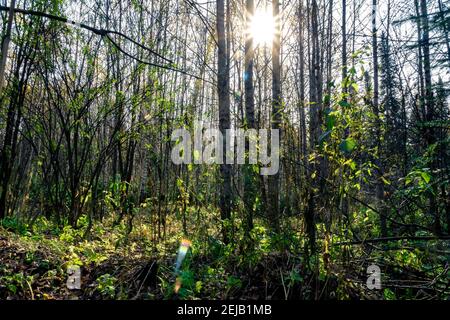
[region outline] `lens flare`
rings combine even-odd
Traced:
[[[271,45],[275,36],[276,22],[271,12],[267,10],[258,9],[250,19],[249,31],[255,45]]]
[[[190,241],[186,239],[182,239],[178,252],[175,269],[175,274],[177,275],[179,271],[183,261],[191,245],[191,241]],[[182,278],[177,276],[174,288],[174,292],[177,294],[180,289],[182,285]]]
[[[176,263],[175,272],[177,273],[179,270],[184,259],[191,244],[191,241],[187,240],[188,239],[183,239],[179,248]]]

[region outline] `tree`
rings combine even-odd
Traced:
[[[226,130],[230,128],[230,113],[229,80],[229,58],[226,43],[227,40],[225,32],[225,5],[223,0],[218,0],[216,9],[217,11],[217,33],[218,53],[217,57],[218,65],[217,82],[219,113],[219,127],[223,137],[224,137],[223,150],[223,155],[226,154],[227,137]],[[230,241],[229,235],[227,231],[226,221],[230,218],[231,212],[231,165],[224,163],[220,165],[221,183],[220,206],[222,225],[222,231],[224,242],[227,243]]]
[[[319,142],[320,137],[322,130],[323,115],[322,96],[322,67],[320,50],[319,37],[318,6],[317,1],[313,0],[311,6],[309,15],[310,37],[310,41],[311,53],[309,59],[309,93],[310,97],[309,127],[309,141],[310,148],[315,148]],[[309,237],[309,244],[312,254],[314,254],[316,237],[316,214],[317,198],[312,190],[308,190],[307,205],[305,212],[305,218],[306,230]],[[322,174],[323,166],[323,159],[321,159],[312,165],[309,174],[315,173],[321,179],[325,176]],[[311,185],[316,188],[320,187],[317,179],[312,178]]]
[[[244,59],[245,68],[244,75],[245,99],[245,110],[246,128],[251,129],[255,129],[255,114],[254,91],[253,81],[254,57],[254,51],[253,36],[251,33],[251,25],[254,14],[254,0],[246,0],[246,25]],[[253,228],[253,207],[255,199],[255,194],[256,190],[255,185],[257,183],[252,166],[247,164],[244,169],[244,197],[246,216],[246,224],[245,228],[247,237],[249,237],[250,232]],[[248,152],[248,143],[246,143],[246,152]]]
[[[275,24],[274,37],[272,47],[272,100],[271,123],[271,129],[280,130],[281,126],[281,116],[283,105],[281,93],[281,62],[280,58],[281,40],[280,9],[280,5],[278,0],[272,0],[273,17]],[[277,232],[279,231],[279,182],[280,176],[278,172],[273,175],[269,176],[269,186],[268,184],[269,196],[268,217],[273,230]]]
[[[347,22],[347,5],[346,0],[343,0],[342,3],[342,56],[342,80],[343,84],[342,88],[344,96],[347,92],[347,87],[345,84],[345,80],[347,76],[347,70],[348,72],[347,63],[347,30],[346,26]]]
[[[430,43],[428,13],[427,0],[421,0],[420,3],[421,21],[422,31],[422,37],[421,41],[423,54],[423,62],[425,86],[425,117],[426,121],[425,140],[428,147],[429,147],[436,143],[436,139],[433,121],[434,121],[435,117],[432,77],[431,72]],[[434,218],[433,229],[436,234],[441,234],[441,226],[439,214],[435,196],[436,191],[434,186],[429,193],[429,215]],[[436,170],[437,166],[434,156],[432,156],[431,165],[431,169],[432,171]]]
[[[6,34],[2,40],[2,49],[1,53],[0,70],[0,91],[1,89],[2,91],[4,82],[5,74],[6,63],[8,54],[9,45],[11,37],[11,33],[13,21],[15,4],[16,0],[11,0],[10,6],[8,14],[8,22],[6,30]]]
[[[375,135],[376,145],[378,153],[376,161],[378,177],[377,176],[376,194],[379,202],[380,218],[380,224],[381,234],[383,237],[387,236],[387,214],[384,202],[384,185],[383,174],[384,176],[382,157],[383,157],[382,134],[382,127],[381,112],[379,102],[379,73],[378,50],[377,16],[378,12],[378,0],[373,0],[372,5],[372,48],[373,70],[373,100],[372,105],[375,116]]]

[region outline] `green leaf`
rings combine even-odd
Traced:
[[[385,300],[394,300],[396,298],[395,294],[391,289],[387,288],[385,288],[383,292],[383,293]]]
[[[391,183],[382,176],[381,175],[381,179],[385,185],[390,185]]]
[[[410,177],[406,177],[405,182],[405,186],[408,186],[412,181]]]
[[[348,153],[352,152],[355,148],[356,147],[356,143],[354,139],[350,138],[347,138],[341,143],[339,147],[341,151],[348,152]]]
[[[17,286],[13,284],[8,284],[7,286],[8,290],[15,294],[16,294],[17,290]]]
[[[350,107],[350,105],[348,101],[343,100],[339,102],[339,105],[342,107]]]
[[[331,131],[334,127],[336,122],[336,118],[334,114],[328,114],[326,118],[326,126],[328,131]]]
[[[195,291],[198,293],[200,293],[201,289],[202,289],[203,285],[202,281],[197,281],[195,285]]]
[[[351,169],[354,170],[356,169],[356,164],[352,159],[348,164]]]
[[[430,174],[424,171],[422,171],[421,174],[422,179],[428,184],[430,182],[431,178]]]

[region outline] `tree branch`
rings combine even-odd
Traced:
[[[395,237],[390,237],[376,238],[357,241],[341,242],[340,242],[333,244],[333,246],[350,245],[366,244],[395,241],[401,240],[420,241],[446,240],[450,240],[450,236],[399,236]]]

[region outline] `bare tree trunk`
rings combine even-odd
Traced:
[[[280,53],[280,42],[281,38],[279,14],[280,12],[280,5],[278,0],[272,0],[273,17],[276,21],[275,26],[275,33],[272,48],[272,104],[271,127],[273,129],[280,129],[281,121],[282,97],[281,96],[281,76]],[[269,182],[268,186],[269,190],[269,197],[270,197],[268,209],[268,216],[271,226],[274,231],[279,231],[279,173],[269,176]]]
[[[322,96],[321,77],[322,69],[320,57],[319,34],[318,13],[319,15],[318,5],[316,0],[313,0],[311,6],[309,14],[309,22],[311,31],[310,44],[311,49],[310,58],[310,68],[309,72],[310,78],[310,114],[309,133],[310,147],[314,148],[318,142],[321,134],[322,114]],[[307,207],[305,211],[305,221],[306,229],[309,239],[309,245],[312,255],[315,251],[316,231],[315,223],[316,198],[310,187],[308,194]],[[318,176],[322,177],[321,171],[323,168],[323,159],[319,159],[320,164],[315,164],[311,166],[311,172],[319,172]],[[317,188],[320,186],[317,180],[312,179],[311,184]]]
[[[11,0],[8,16],[8,22],[5,37],[3,40],[2,46],[0,66],[0,93],[3,88],[4,81],[5,77],[6,65],[7,58],[9,46],[11,35],[12,25],[14,16],[15,0]]]
[[[347,17],[346,13],[347,5],[346,0],[343,0],[342,3],[343,8],[342,9],[342,84],[343,82],[342,90],[343,94],[347,94],[347,85],[345,84],[345,80],[347,76],[347,46],[346,21]]]
[[[230,109],[229,86],[229,58],[227,54],[225,27],[225,7],[224,0],[218,0],[216,5],[217,15],[217,20],[218,54],[218,84],[217,84],[219,104],[219,128],[224,138],[223,141],[223,155],[226,155],[226,146],[227,142],[226,129],[230,129]],[[222,233],[224,242],[227,243],[230,241],[225,220],[230,219],[231,207],[231,166],[224,161],[224,163],[220,165],[221,181],[220,207],[222,223]]]
[[[422,58],[423,54],[421,44],[418,47],[418,65],[419,71],[418,69],[419,83],[419,100],[420,106],[418,115],[420,116],[422,121],[425,117],[424,115],[425,103],[424,99],[425,95],[425,86],[423,68],[423,63]],[[417,17],[416,21],[417,25],[417,31],[418,43],[420,44],[422,40],[422,25],[420,17],[420,11],[419,4],[418,0],[414,0],[415,8]]]
[[[310,70],[310,100],[311,104],[310,109],[310,144],[312,148],[319,140],[321,132],[321,126],[320,126],[322,114],[322,100],[321,79],[322,69],[320,56],[319,33],[318,15],[319,13],[317,1],[313,0],[310,16],[311,34],[310,46],[312,47],[311,53]]]
[[[436,134],[432,122],[435,118],[434,105],[433,88],[431,72],[430,46],[428,14],[427,1],[425,0],[421,0],[420,3],[422,26],[423,30],[421,43],[423,52],[423,60],[425,87],[425,109],[426,121],[427,123],[425,136],[427,147],[428,147],[436,143]],[[439,214],[439,210],[436,199],[437,190],[435,185],[433,185],[433,191],[429,193],[429,215],[434,218],[433,226],[434,232],[439,235],[442,232]],[[433,156],[431,167],[432,172],[437,168],[436,157]]]
[[[431,71],[430,50],[429,31],[429,27],[427,7],[427,0],[421,0],[420,3],[422,26],[422,37],[423,61],[424,72],[425,78],[425,98],[427,121],[430,121],[433,113],[433,95],[432,82]],[[432,138],[431,136],[428,138]]]
[[[377,26],[377,9],[378,5],[377,0],[373,0],[372,5],[372,49],[373,57],[372,55],[373,63],[373,100],[372,104],[375,117],[375,136],[378,152],[376,162],[378,168],[377,171],[376,196],[379,202],[380,210],[380,226],[381,234],[383,237],[387,236],[387,221],[384,206],[384,183],[382,178],[383,174],[382,165],[382,153],[381,136],[382,132],[381,123],[381,118],[379,104],[379,72]]]
[[[246,28],[247,32],[245,36],[246,37],[245,44],[245,56],[244,60],[245,66],[244,80],[245,96],[246,127],[250,129],[255,129],[254,106],[254,93],[253,78],[254,56],[254,47],[252,35],[249,30],[251,31],[250,24],[254,14],[254,0],[246,0],[246,19],[247,23]],[[248,238],[253,227],[253,205],[255,190],[255,186],[256,180],[254,176],[252,168],[250,164],[244,166],[244,197],[246,216],[245,232]],[[248,143],[246,143],[246,152],[248,152]]]
[[[304,20],[305,16],[304,12],[303,1],[300,1],[299,10],[299,37],[299,74],[299,95],[300,101],[299,105],[300,126],[300,131],[301,137],[300,141],[302,153],[304,169],[308,168],[307,167],[307,140],[306,127],[305,104],[305,63],[304,58],[305,52],[304,43],[305,25]]]
[[[377,118],[378,125],[377,126],[377,130],[380,130],[379,125],[380,125],[379,120],[379,72],[378,53],[378,49],[377,26],[377,0],[373,0],[372,9],[372,40],[373,60],[374,76],[373,83],[374,81],[373,92],[373,106],[375,110]],[[378,135],[381,132],[377,132]],[[377,138],[379,139],[379,135]]]
[[[443,5],[442,0],[440,0],[438,1],[439,7],[439,12],[441,16],[442,26],[444,33],[444,39],[446,40],[447,56],[449,66],[448,66],[450,69],[450,41],[449,36],[448,23],[445,19],[444,11],[446,10]]]

